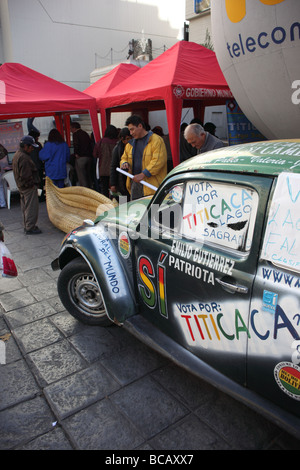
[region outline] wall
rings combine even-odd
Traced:
[[[186,4],[185,6],[186,12],[186,20],[189,21],[189,40],[196,43],[201,44],[205,43],[207,29],[211,35],[211,28],[210,11],[199,14],[194,13],[194,0],[185,0]]]
[[[95,68],[109,66],[112,60],[115,64],[127,60],[129,43],[132,39],[151,38],[154,58],[183,37],[183,27],[185,19],[185,5],[184,0],[30,0],[0,0],[0,62],[19,62],[39,72],[81,91],[90,86],[90,74]],[[42,134],[42,142],[53,125],[52,118],[37,118],[34,123]],[[23,131],[27,133],[26,120],[23,120]]]
[[[131,39],[139,39],[143,36],[151,38],[155,55],[162,53],[164,45],[168,48],[183,37],[183,26],[185,19],[185,10],[184,0],[134,0],[61,0],[0,0],[0,13],[3,23],[1,30],[3,47],[0,62],[9,61],[19,62],[57,80],[83,91],[90,83],[89,77],[90,73],[96,66],[101,67],[110,64],[112,56],[115,63],[126,60],[128,52],[128,44]],[[7,7],[9,14],[9,28],[4,12]],[[11,38],[11,47],[9,47],[9,29]]]

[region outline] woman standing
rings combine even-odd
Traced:
[[[64,187],[64,181],[67,176],[67,170],[66,165],[70,158],[70,151],[68,146],[61,135],[57,129],[52,129],[48,136],[48,140],[45,144],[43,149],[39,153],[39,158],[45,162],[45,175],[49,177],[57,187],[62,188]]]

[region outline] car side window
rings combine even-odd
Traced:
[[[182,205],[184,197],[185,184],[179,184],[172,187],[166,192],[164,197],[161,203],[156,207],[152,207],[152,217],[154,222],[154,226],[159,227],[161,232],[167,234],[174,233],[181,234],[182,216]]]
[[[271,262],[276,266],[294,271],[300,274],[300,239],[299,235],[300,229],[300,193],[299,189],[300,185],[300,175],[291,173],[284,172],[279,175],[272,199],[271,205],[269,210],[261,257]]]
[[[195,180],[172,187],[168,192],[159,207],[155,221],[163,229],[177,237],[180,236],[187,239],[195,240],[204,244],[215,245],[243,253],[249,252],[251,246],[258,204],[258,193],[251,188],[241,185],[203,180]],[[168,222],[171,209],[174,214],[174,224]]]

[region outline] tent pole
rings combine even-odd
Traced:
[[[70,147],[71,143],[70,130],[70,115],[64,115],[64,123],[65,135],[66,141],[69,147]]]
[[[106,112],[105,108],[100,108],[101,125],[101,132],[103,137],[105,132],[106,127],[107,117],[107,110]]]
[[[180,134],[180,127],[182,111],[183,103],[182,99],[175,97],[172,88],[168,93],[168,95],[165,101],[166,111],[168,126],[170,145],[172,155],[173,165],[175,168],[180,162],[179,146]]]
[[[64,133],[62,120],[62,116],[59,112],[59,114],[55,114],[55,122],[57,130],[59,131],[62,136],[64,136]]]
[[[92,124],[93,131],[95,142],[98,142],[100,139],[100,131],[98,117],[97,110],[95,109],[90,109],[89,112],[90,117]]]

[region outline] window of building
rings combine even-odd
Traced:
[[[194,12],[198,14],[199,13],[205,12],[205,11],[209,10],[211,5],[211,1],[209,0],[194,0]]]

